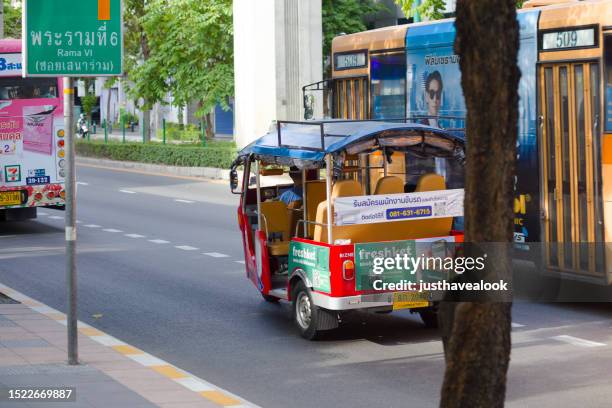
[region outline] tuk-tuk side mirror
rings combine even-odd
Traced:
[[[309,95],[304,95],[304,118],[305,120],[309,120],[313,118],[314,114],[314,109],[315,99],[313,95],[311,94],[307,94]]]
[[[239,187],[238,174],[237,170],[234,167],[230,172],[230,184],[231,192],[234,194],[239,194],[243,193],[241,191],[237,191]]]

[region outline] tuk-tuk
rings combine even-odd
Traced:
[[[379,312],[407,309],[419,313],[426,326],[437,325],[437,304],[426,291],[381,289],[375,280],[381,276],[373,266],[382,264],[376,259],[407,253],[413,256],[426,252],[434,255],[444,244],[462,242],[463,190],[463,166],[465,155],[465,137],[462,131],[445,130],[415,123],[380,121],[278,121],[274,130],[244,148],[233,164],[230,175],[232,192],[241,195],[238,217],[245,255],[246,274],[268,302],[291,301],[294,320],[303,338],[314,339],[323,331],[337,328],[344,313],[356,310]],[[415,282],[424,277],[425,271],[410,274]]]

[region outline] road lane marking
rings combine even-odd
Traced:
[[[194,247],[186,245],[181,245],[183,246],[176,246],[174,247],[181,250],[190,251],[198,250],[199,248]]]
[[[0,238],[13,238],[18,236],[16,235],[2,235],[4,236],[0,236]]]
[[[59,219],[63,220],[65,218],[61,216],[51,216],[48,218],[52,219],[56,219],[60,220]]]
[[[48,213],[39,211],[37,214],[40,216],[46,216],[50,215]]]
[[[597,347],[606,346],[606,344],[592,341],[572,336],[566,335],[561,335],[557,336],[554,336],[553,339],[570,344],[577,346],[584,347]]]
[[[226,258],[230,256],[228,255],[227,255],[215,252],[212,252],[208,253],[203,253],[203,255],[205,255],[216,258]]]
[[[513,322],[512,321],[511,327],[514,328],[520,328],[525,327],[525,325]]]
[[[88,225],[84,225],[84,227],[96,229],[99,228],[101,228],[101,226],[96,224],[86,224]]]
[[[119,192],[127,194],[136,194],[136,192],[128,190],[124,190],[123,189],[119,190]]]
[[[167,244],[171,242],[169,241],[168,241],[160,239],[153,239],[148,241],[156,244]]]
[[[195,202],[193,201],[181,199],[176,199],[173,201],[181,203],[193,204]]]
[[[75,184],[80,185],[87,186],[90,184],[86,182],[78,182]]]
[[[246,261],[235,261],[236,263],[243,264],[244,266],[245,262]]]
[[[103,231],[111,233],[120,233],[124,231],[116,229],[108,228],[110,229],[103,229]]]
[[[189,390],[208,400],[223,406],[230,406],[236,408],[262,408],[231,392],[206,381],[190,373],[140,350],[81,321],[76,321],[80,333],[128,358],[138,362],[135,356],[142,355],[151,356],[151,360],[143,360],[143,362],[153,361],[162,362],[158,365],[148,367]],[[31,309],[48,317],[52,317],[60,312],[0,283],[0,290],[14,299],[20,301]],[[56,321],[64,326],[68,325],[65,319]]]
[[[126,237],[137,239],[140,238],[145,238],[145,236],[144,235],[136,234],[125,234]]]

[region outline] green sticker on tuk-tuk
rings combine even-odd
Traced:
[[[329,247],[319,246],[311,244],[299,242],[291,242],[289,254],[289,270],[291,275],[298,269],[303,271],[313,286],[313,289],[325,293],[331,293],[330,270],[329,261],[330,255],[330,251]]]
[[[391,242],[355,244],[355,262],[356,290],[374,290],[374,281],[380,281],[387,283],[397,283],[404,281],[416,282],[416,274],[413,273],[412,268],[405,269],[403,268],[399,269],[394,267],[388,268],[383,265],[378,268],[384,268],[384,272],[379,273],[375,273],[375,259],[396,259],[396,257],[402,258],[406,255],[411,258],[416,256],[416,242],[412,240]]]

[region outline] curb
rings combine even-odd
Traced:
[[[145,352],[99,330],[81,321],[77,321],[77,327],[80,334],[88,337],[92,340],[158,373],[200,396],[206,400],[216,404],[221,407],[242,408],[262,408],[222,388],[208,382],[163,360]],[[66,315],[11,288],[0,283],[0,292],[37,312],[67,327]]]
[[[189,167],[162,165],[156,164],[125,161],[121,161],[81,156],[77,156],[76,164],[102,166],[110,168],[145,172],[150,173],[172,175],[184,177],[191,177],[207,179],[228,181],[230,170],[224,169],[205,167]]]

